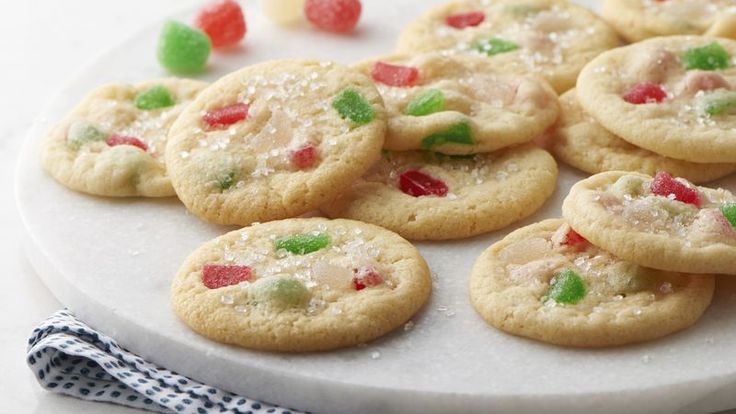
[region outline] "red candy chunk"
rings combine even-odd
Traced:
[[[564,241],[560,244],[564,245],[578,248],[579,249],[583,248],[589,242],[585,238],[573,230],[571,228],[566,235]]]
[[[211,111],[207,112],[202,118],[203,122],[208,126],[212,128],[226,127],[246,119],[248,115],[249,105],[242,103],[237,103],[232,105]]]
[[[649,82],[641,82],[643,83],[638,83],[631,87],[627,93],[623,97],[624,100],[629,103],[634,104],[659,103],[666,99],[667,95],[660,85]]]
[[[371,73],[373,80],[390,86],[401,87],[406,87],[414,85],[418,78],[419,74],[419,70],[414,67],[410,67],[387,64],[379,61],[374,66]]]
[[[473,12],[463,13],[448,16],[446,19],[446,24],[451,27],[459,29],[463,29],[469,27],[474,27],[480,25],[485,19],[485,14],[481,11],[471,11]]]
[[[310,168],[314,166],[318,159],[318,152],[316,147],[312,143],[308,143],[296,150],[290,153],[290,161],[293,166],[300,170],[305,170]]]
[[[650,189],[653,194],[666,197],[673,195],[677,201],[694,205],[700,208],[701,201],[698,193],[696,189],[691,188],[684,184],[674,179],[672,175],[666,172],[658,172],[651,184]]]
[[[417,170],[408,170],[400,175],[399,180],[399,186],[402,192],[415,197],[428,196],[438,196],[443,197],[447,195],[448,191],[448,186],[442,181],[434,178]]]
[[[232,47],[241,41],[246,34],[247,28],[244,16],[241,8],[238,3],[232,0],[218,0],[202,9],[195,18],[195,26],[205,32],[210,39],[214,48]]]
[[[148,147],[146,143],[135,137],[125,136],[113,134],[107,138],[106,143],[112,147],[120,145],[125,145],[134,146],[139,148],[144,151],[148,151]]]
[[[339,33],[346,33],[352,31],[357,24],[361,14],[362,6],[360,0],[307,0],[304,4],[304,13],[308,21],[317,27],[324,30]]]
[[[372,267],[363,267],[359,268],[354,268],[352,272],[356,275],[353,279],[353,285],[355,290],[359,291],[364,289],[367,287],[372,287],[380,285],[384,283],[384,281],[380,274]]]
[[[221,265],[207,264],[203,266],[202,273],[202,283],[209,289],[215,289],[238,284],[242,282],[251,280],[252,276],[252,271],[250,267],[241,265]]]

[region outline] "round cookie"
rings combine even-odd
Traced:
[[[229,233],[203,245],[188,257],[173,282],[171,297],[173,308],[181,319],[197,333],[216,341],[259,350],[291,352],[321,351],[360,344],[378,338],[407,322],[425,303],[431,292],[431,279],[427,265],[415,247],[398,235],[373,225],[347,220],[333,220],[311,218],[285,220],[255,225]]]
[[[440,240],[464,238],[502,228],[532,214],[542,206],[555,190],[558,171],[554,159],[545,151],[530,143],[495,152],[466,156],[449,156],[428,152],[384,152],[383,158],[362,178],[356,182],[337,199],[321,208],[329,217],[341,217],[359,220],[379,225],[414,240]]]
[[[560,97],[561,112],[552,134],[552,138],[548,146],[555,157],[574,167],[591,174],[607,171],[635,171],[652,175],[661,170],[697,183],[708,182],[723,177],[736,171],[736,164],[701,164],[668,158],[633,145],[611,133],[583,111],[578,102],[574,88]]]
[[[644,174],[618,171],[598,174],[574,184],[562,207],[563,215],[573,229],[597,246],[623,259],[643,266],[675,272],[736,274],[736,196],[726,190],[697,187],[684,180],[662,172],[653,178]]]
[[[191,212],[208,221],[221,224],[244,224],[298,216],[312,210],[332,198],[358,178],[379,158],[386,127],[386,117],[381,98],[369,78],[358,72],[334,63],[300,60],[280,60],[253,65],[230,74],[212,84],[185,110],[170,130],[166,161],[174,187],[179,197]]]
[[[522,228],[510,234],[484,251],[473,267],[470,282],[470,298],[475,309],[488,323],[505,332],[558,345],[581,347],[602,347],[649,341],[692,326],[710,305],[715,287],[715,277],[711,275],[695,275],[660,271],[643,267],[621,260],[587,242],[574,232],[562,219],[551,219]]]
[[[736,163],[736,157],[736,78],[736,67],[733,60],[736,55],[736,41],[732,40],[689,36],[675,36],[652,39],[603,53],[587,65],[580,74],[577,86],[577,96],[581,106],[607,130],[635,145],[671,158],[701,163]]]
[[[207,84],[193,80],[169,78],[144,82],[136,85],[111,84],[100,87],[88,94],[76,108],[50,130],[42,149],[42,165],[60,183],[73,190],[96,195],[115,197],[139,196],[162,197],[176,195],[165,168],[164,155],[168,129],[185,107]]]
[[[397,52],[403,54],[415,54],[419,52],[442,51],[447,54],[474,54],[490,59],[495,67],[502,68],[508,73],[526,73],[539,75],[547,80],[559,94],[575,85],[576,77],[585,64],[602,52],[621,45],[615,30],[589,10],[565,0],[457,0],[433,8],[404,29],[398,41]]]
[[[363,62],[354,67],[372,78],[383,98],[388,117],[388,126],[384,148],[397,151],[424,149],[449,154],[470,154],[493,151],[508,146],[530,141],[553,124],[559,112],[556,93],[543,81],[533,77],[498,73],[488,59],[467,55],[448,56],[438,53],[411,56],[403,55],[388,56]]]
[[[736,5],[729,0],[604,0],[602,8],[602,16],[629,42],[634,43],[651,37],[689,34],[736,38]]]

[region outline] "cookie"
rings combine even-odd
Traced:
[[[547,152],[530,143],[496,152],[465,156],[449,156],[421,151],[399,152],[384,152],[383,158],[362,178],[355,183],[334,201],[321,207],[322,211],[331,217],[343,217],[376,224],[398,233],[404,237],[415,240],[439,240],[464,238],[502,228],[529,216],[539,209],[555,190],[558,171],[555,161]]]
[[[488,152],[512,145],[530,141],[554,123],[559,111],[556,93],[542,80],[529,76],[503,74],[496,69],[488,59],[471,56],[451,56],[436,53],[410,56],[389,56],[362,62],[354,67],[372,78],[383,98],[388,117],[388,126],[384,148],[399,151],[424,149],[454,155]]]
[[[602,8],[602,15],[619,33],[623,38],[632,43],[653,37],[675,35],[705,35],[721,37],[736,38],[736,8],[733,2],[728,0],[604,0]]]
[[[736,163],[736,93],[733,89],[736,84],[736,68],[733,63],[736,52],[736,41],[732,40],[687,36],[674,36],[652,39],[603,53],[587,65],[580,74],[577,86],[577,97],[583,109],[609,131],[635,145],[668,157],[699,163]]]
[[[111,84],[100,87],[88,94],[76,108],[50,130],[42,149],[42,165],[60,183],[71,189],[90,194],[114,197],[138,196],[155,197],[171,196],[175,194],[166,170],[164,156],[168,129],[185,107],[207,85],[198,81],[172,78],[145,82],[135,85]]]
[[[712,275],[698,275],[668,272],[645,268],[623,260],[591,244],[574,232],[564,220],[551,219],[522,228],[510,234],[484,251],[473,267],[470,283],[470,297],[474,307],[484,320],[498,329],[512,334],[558,345],[581,347],[603,347],[647,341],[665,336],[693,325],[711,304],[716,278]]]
[[[723,177],[736,171],[736,164],[700,164],[669,158],[635,146],[611,133],[583,111],[578,102],[574,88],[560,97],[561,112],[552,134],[552,138],[548,146],[555,157],[569,165],[591,174],[607,171],[635,171],[651,175],[655,174],[659,171],[665,171],[699,184]]]
[[[564,0],[458,0],[435,7],[405,28],[398,41],[397,52],[401,54],[414,54],[419,52],[440,51],[447,54],[474,54],[490,59],[495,68],[502,68],[507,73],[523,73],[539,75],[547,80],[559,94],[575,85],[576,77],[585,64],[602,52],[621,45],[617,35],[609,25],[587,9]]]
[[[321,351],[361,344],[379,337],[406,323],[426,302],[432,289],[428,266],[414,246],[394,233],[375,226],[354,221],[312,218],[284,220],[255,225],[232,232],[206,243],[188,257],[173,282],[171,297],[173,307],[178,316],[196,332],[215,341],[259,350],[293,352]]]
[[[230,74],[212,84],[185,110],[170,130],[166,161],[175,190],[188,209],[202,219],[219,224],[244,224],[298,216],[316,208],[331,199],[365,172],[379,158],[386,127],[386,116],[380,95],[369,78],[358,72],[334,63],[300,60],[279,60],[250,66]]]
[[[713,189],[695,186],[683,179],[661,172],[653,178],[643,174],[618,171],[598,174],[574,184],[562,207],[563,215],[574,230],[597,246],[623,259],[643,266],[675,272],[736,274],[736,196],[724,189]]]

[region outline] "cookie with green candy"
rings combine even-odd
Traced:
[[[179,317],[193,330],[212,340],[258,350],[289,352],[321,351],[357,345],[373,340],[403,325],[424,305],[431,291],[431,280],[428,267],[416,248],[396,234],[376,226],[354,221],[314,218],[281,220],[251,226],[227,234],[205,243],[187,258],[172,283],[172,306]]]
[[[473,266],[470,283],[470,295],[473,306],[484,320],[498,329],[516,335],[558,345],[580,347],[605,347],[653,340],[687,328],[695,323],[709,306],[714,292],[715,280],[713,275],[677,273],[646,268],[621,259],[595,246],[575,232],[563,219],[551,219],[516,230],[484,251]]]
[[[136,85],[120,84],[111,84],[99,87],[91,92],[64,118],[51,129],[42,149],[42,162],[44,167],[57,181],[74,190],[90,194],[114,197],[138,196],[155,197],[174,196],[174,190],[169,179],[164,160],[168,130],[187,104],[207,85],[202,82],[185,79],[172,78],[144,82]]]
[[[386,125],[385,110],[379,94],[368,77],[358,72],[335,63],[300,60],[281,60],[262,63],[239,70],[217,81],[204,91],[179,118],[170,131],[167,163],[176,192],[187,208],[202,219],[215,223],[244,225],[254,222],[293,217],[303,214],[334,198],[367,170],[380,156]]]

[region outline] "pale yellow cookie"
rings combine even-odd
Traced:
[[[379,158],[386,127],[386,115],[381,98],[369,77],[335,63],[301,60],[278,60],[250,66],[228,75],[212,84],[192,103],[171,128],[167,153],[167,166],[177,194],[191,212],[208,221],[221,224],[243,224],[298,216],[316,208],[336,196],[364,173]]]
[[[172,284],[172,305],[178,316],[195,331],[215,341],[261,350],[291,352],[320,351],[361,344],[379,337],[406,323],[425,303],[431,291],[431,281],[428,267],[416,248],[396,234],[376,226],[354,221],[314,218],[285,220],[256,225],[232,232],[206,243],[190,255],[182,266]]]
[[[583,111],[578,102],[574,89],[560,96],[561,113],[553,131],[549,147],[555,157],[574,167],[591,174],[607,171],[635,171],[652,175],[660,171],[665,171],[696,183],[708,182],[723,177],[736,171],[736,164],[700,164],[669,158],[635,146],[611,133]]]
[[[581,347],[603,347],[647,341],[665,336],[693,325],[710,305],[715,287],[714,275],[697,275],[660,271],[643,267],[620,259],[578,237],[562,219],[551,219],[522,228],[510,234],[484,251],[473,267],[470,282],[470,299],[477,312],[492,326],[512,334],[559,345]]]
[[[562,207],[563,216],[575,230],[594,244],[625,260],[644,266],[670,271],[694,273],[715,273],[736,274],[736,196],[726,190],[697,187],[680,178],[675,179],[665,173],[660,173],[654,178],[643,174],[617,171],[598,174],[577,183],[572,188]]]
[[[396,232],[409,239],[420,240],[439,240],[465,238],[505,227],[530,215],[539,209],[555,190],[558,171],[554,159],[545,151],[530,143],[496,152],[463,157],[416,151],[408,152],[384,152],[384,156],[364,177],[357,181],[336,200],[320,208],[331,217],[344,217],[376,224]]]
[[[164,154],[168,129],[184,108],[207,84],[192,80],[171,78],[144,82],[136,85],[111,84],[100,87],[89,93],[76,108],[50,130],[42,150],[42,165],[58,181],[67,187],[77,191],[97,195],[116,197],[136,196],[159,197],[171,196],[175,194],[165,167]]]
[[[559,0],[457,0],[433,8],[404,29],[398,41],[397,52],[404,54],[433,51],[442,51],[447,54],[473,54],[488,58],[496,68],[503,68],[507,73],[539,75],[545,78],[559,94],[574,86],[577,75],[584,65],[597,55],[620,44],[617,34],[610,26],[590,11],[569,1]]]
[[[421,149],[450,154],[470,154],[492,151],[515,144],[531,141],[554,123],[559,111],[556,92],[544,81],[530,76],[508,74],[497,69],[490,60],[480,57],[434,53],[411,56],[398,55],[369,60],[358,64],[356,68],[372,78],[383,98],[388,116],[388,128],[384,148],[397,151]]]

